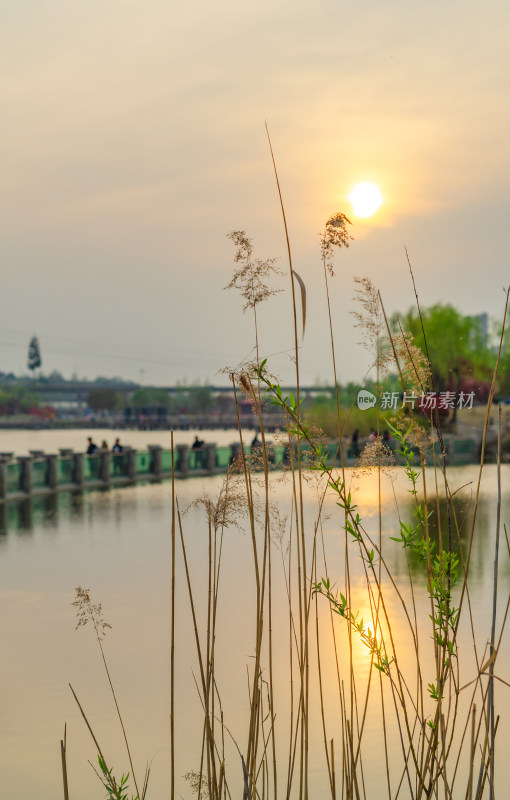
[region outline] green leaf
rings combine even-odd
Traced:
[[[299,284],[301,292],[302,310],[302,335],[304,339],[304,337],[306,322],[306,288],[304,283],[300,276],[292,269],[293,274],[297,280]]]

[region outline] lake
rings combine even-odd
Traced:
[[[96,763],[95,749],[67,684],[72,683],[102,747],[118,774],[128,769],[121,733],[91,626],[75,630],[74,587],[90,588],[93,602],[101,602],[106,620],[113,626],[103,642],[139,775],[151,760],[150,798],[169,798],[171,485],[164,483],[36,500],[8,509],[7,526],[0,538],[0,585],[2,653],[0,679],[2,795],[10,800],[48,800],[63,796],[59,745],[66,724],[70,799],[85,800],[105,795],[87,760]],[[247,682],[253,661],[255,588],[249,527],[245,519],[242,530],[228,528],[224,535],[218,606],[216,675],[226,725],[243,750],[247,736]],[[178,792],[185,798],[194,796],[182,775],[199,768],[203,717],[193,675],[199,675],[181,551],[178,545],[176,592],[176,768]],[[487,466],[482,477],[478,532],[473,542],[470,599],[481,659],[490,627],[494,535],[496,524],[496,466]],[[275,708],[282,798],[288,750],[289,682],[289,622],[280,548],[272,547]],[[395,494],[402,518],[409,512],[410,498],[401,468],[380,484],[384,511],[381,522],[385,557],[404,595],[408,597],[408,563],[399,545],[388,540],[398,530]],[[205,636],[208,568],[208,530],[202,507],[192,507],[182,519],[201,637]],[[328,736],[340,748],[341,732],[336,665],[331,653],[331,622],[327,600],[318,597],[317,611]],[[316,655],[311,656],[310,797],[322,799],[331,796],[324,758],[322,723],[319,710]],[[326,497],[322,517],[323,540],[330,578],[342,592],[345,580],[345,535],[335,497]],[[363,748],[363,766],[367,798],[378,797],[385,768],[381,747],[380,701],[375,699],[367,714]],[[2,450],[83,448],[84,431],[14,432],[2,432]],[[354,476],[355,496],[368,534],[378,535],[378,486],[376,476]],[[497,734],[497,790],[506,786],[505,753],[510,732],[510,689],[498,682],[495,694],[501,716]],[[451,489],[459,489],[457,511],[466,537],[478,471],[472,466],[449,470]],[[182,510],[205,491],[215,497],[224,479],[220,476],[177,481],[176,489]],[[422,671],[433,670],[429,644],[427,595],[419,567],[414,565],[416,613],[424,618]],[[363,564],[350,544],[353,605],[368,619]],[[510,593],[509,554],[503,538],[500,551],[498,627]],[[387,600],[403,664],[407,657],[403,612],[388,585]],[[170,443],[166,432],[108,432],[111,439],[118,435],[134,447]],[[291,482],[276,473],[271,480],[271,497],[291,520]],[[459,655],[466,683],[476,675],[471,652],[468,618],[460,630]],[[313,480],[304,487],[307,549],[312,549],[317,489]],[[368,677],[370,660],[365,647],[353,644],[359,685]],[[510,649],[507,637],[499,650],[496,673],[509,681]],[[227,742],[227,762],[237,790],[241,770],[235,748]],[[509,523],[508,466],[503,465],[503,522]],[[216,432],[199,436],[225,445],[235,440],[235,432]],[[345,621],[335,616],[334,627],[339,648],[346,648]],[[387,744],[392,758],[400,759],[397,736]],[[322,542],[318,550],[317,576],[323,574]],[[175,440],[192,442],[191,432],[180,432]],[[315,631],[315,606],[312,602],[311,630]],[[265,653],[262,678],[268,678]],[[429,486],[435,480],[428,469]],[[408,797],[405,785],[399,796]]]

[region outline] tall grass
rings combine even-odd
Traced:
[[[288,256],[296,392],[287,398],[260,352],[256,318],[258,300],[251,300],[255,321],[255,359],[231,372],[234,389],[249,398],[260,427],[262,446],[257,454],[248,455],[240,428],[241,455],[222,487],[223,501],[228,505],[230,492],[239,506],[237,469],[242,475],[252,545],[254,585],[253,654],[249,685],[247,734],[243,744],[236,743],[239,761],[226,763],[223,742],[227,722],[210,707],[208,690],[201,691],[205,730],[217,731],[194,784],[198,796],[224,797],[243,794],[245,798],[317,797],[309,778],[310,720],[318,714],[331,798],[367,798],[366,778],[371,766],[364,748],[367,720],[375,703],[380,708],[381,754],[385,772],[377,796],[422,798],[435,797],[494,797],[497,718],[494,701],[498,646],[507,618],[498,619],[499,498],[492,611],[487,632],[488,648],[482,649],[476,639],[469,589],[470,552],[475,533],[484,445],[468,547],[463,547],[448,474],[439,416],[431,411],[427,427],[409,410],[407,416],[391,421],[376,417],[379,431],[387,424],[400,456],[413,505],[410,518],[401,513],[395,493],[399,523],[391,538],[383,534],[381,477],[388,472],[391,455],[377,437],[361,456],[361,468],[378,476],[378,528],[375,534],[366,525],[352,486],[352,473],[332,465],[319,433],[302,414],[300,389],[299,314],[300,306],[281,189],[271,148]],[[379,293],[368,280],[358,282],[362,309],[356,317],[373,349],[378,385],[389,360],[399,373],[403,391],[433,392],[430,365],[403,330],[397,337],[389,329]],[[287,546],[283,547],[271,494],[271,466],[264,431],[264,408],[268,401],[285,412],[291,504]],[[287,717],[278,712],[273,673],[272,593],[275,578],[270,555],[279,541],[287,609],[289,701],[281,702]],[[334,496],[344,530],[345,572],[344,587],[332,586],[323,534],[323,509],[327,497]],[[336,362],[328,278],[331,254],[324,246],[328,230],[346,232],[347,219],[339,213],[328,220],[322,246],[327,311],[330,321],[330,344],[335,385]],[[392,550],[400,549],[408,564],[408,585],[401,585],[391,573]],[[304,517],[304,483],[314,475],[317,506],[315,521]],[[471,628],[474,663],[458,649],[459,625]],[[214,550],[209,591],[218,599],[221,550]],[[326,694],[323,676],[325,665],[337,673],[337,700]],[[344,431],[353,411],[345,413],[337,404],[337,424],[340,460]],[[329,732],[332,702],[338,703],[341,738],[336,740]],[[220,619],[208,612],[205,641],[213,642]],[[216,685],[214,659],[207,658],[204,686]],[[360,563],[364,582],[365,601],[351,583]],[[359,670],[359,645],[369,656],[368,676]],[[323,613],[329,613],[331,636],[324,644]],[[415,601],[424,588],[428,598],[428,610]],[[496,364],[486,420],[490,414],[498,364]],[[301,302],[306,301],[306,291],[300,278]],[[189,583],[189,602],[194,605],[194,595]],[[183,533],[181,540],[184,557],[187,550]],[[270,688],[264,705],[265,680]],[[345,235],[335,246],[348,244]],[[408,633],[403,637],[401,619]]]
[[[300,316],[305,325],[306,288],[294,269],[281,188],[268,132],[287,249],[296,391],[286,397],[259,348],[258,305],[271,298],[274,261],[255,259],[253,245],[243,231],[232,232],[237,269],[229,287],[239,289],[253,317],[255,359],[229,371],[239,418],[239,394],[249,398],[260,431],[260,447],[250,450],[239,421],[240,455],[230,468],[216,497],[199,496],[193,505],[204,513],[207,578],[205,587],[193,576],[186,511],[180,504],[178,486],[172,478],[171,743],[171,798],[177,794],[176,781],[185,774],[189,793],[212,800],[243,799],[318,798],[316,771],[311,772],[310,751],[318,734],[323,752],[323,771],[331,800],[384,797],[493,799],[495,795],[498,717],[496,684],[508,689],[498,670],[498,657],[510,603],[502,604],[498,597],[500,560],[509,558],[508,538],[501,519],[501,460],[498,454],[498,493],[492,594],[485,638],[477,638],[470,588],[470,564],[477,527],[485,443],[501,349],[501,340],[486,414],[479,472],[467,545],[463,538],[447,464],[439,416],[431,410],[426,428],[412,410],[389,421],[376,412],[377,431],[388,426],[404,466],[394,469],[391,454],[379,435],[367,444],[356,472],[343,467],[343,443],[355,410],[335,409],[339,459],[332,461],[321,432],[303,415],[300,386]],[[242,600],[252,608],[244,623],[243,637],[251,635],[244,729],[227,718],[223,707],[230,688],[217,664],[229,659],[217,649],[223,623],[222,602],[238,602],[222,565],[229,528],[245,524],[250,544],[250,563],[241,565],[247,575]],[[373,355],[377,387],[389,366],[398,372],[405,393],[433,391],[430,365],[403,330],[397,336],[389,329],[381,295],[365,278],[357,283],[359,307],[355,318]],[[175,685],[175,661],[181,658],[175,618],[183,612],[183,594],[176,591],[176,578],[184,583],[198,668],[194,679],[203,722],[196,730],[197,763],[179,764],[176,757],[179,687]],[[282,436],[287,452],[286,478],[290,491],[290,507],[283,509],[264,424],[266,404],[278,405],[288,423]],[[334,247],[348,247],[347,217],[337,213],[327,221],[321,247],[334,383],[337,365],[329,287]],[[331,565],[324,533],[326,507],[335,509],[342,538],[344,574],[340,584],[336,565]],[[404,481],[410,508],[396,489],[392,493],[397,524],[389,536],[382,521],[386,511],[382,480]],[[377,517],[375,526],[367,520],[357,498],[363,485],[376,479]],[[471,632],[472,654],[459,650],[460,626]],[[379,721],[378,753],[367,731],[375,713]],[[405,560],[407,580],[397,579],[392,566],[396,557]],[[275,596],[284,599],[285,614],[275,613]],[[315,498],[315,514],[304,513],[312,492]],[[286,664],[275,664],[275,650],[286,652]],[[370,773],[380,769],[375,794]],[[231,631],[229,648],[237,646],[237,631]],[[506,550],[500,546],[504,529]],[[503,319],[507,317],[508,291]]]

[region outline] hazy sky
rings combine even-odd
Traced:
[[[340,380],[361,379],[368,360],[352,327],[353,276],[370,276],[380,289],[389,312],[407,310],[414,300],[403,245],[409,250],[422,303],[451,302],[464,312],[502,316],[504,285],[509,285],[510,195],[510,6],[503,0],[412,3],[396,0],[356,3],[263,0],[171,3],[160,0],[0,0],[0,231],[4,286],[0,296],[0,370],[25,371],[29,336],[39,335],[45,373],[57,368],[67,376],[114,375],[167,385],[182,379],[223,382],[216,372],[249,356],[253,343],[252,322],[235,293],[222,291],[231,277],[233,249],[225,234],[243,228],[253,240],[257,257],[279,256],[286,270],[284,235],[264,126],[269,123],[287,212],[295,266],[308,288],[308,323],[301,356],[303,382],[332,379],[318,236],[328,216],[337,211],[352,214],[347,196],[355,183],[367,179],[380,185],[386,203],[372,220],[353,220],[353,245],[338,255],[332,291]],[[280,283],[287,290],[261,309],[261,351],[284,380],[292,375],[288,352],[293,344],[287,276]]]

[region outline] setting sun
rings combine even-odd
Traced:
[[[368,182],[364,182],[356,185],[351,192],[348,198],[352,204],[355,215],[362,218],[366,218],[372,216],[379,208],[383,201],[383,197],[379,188],[374,184]]]

